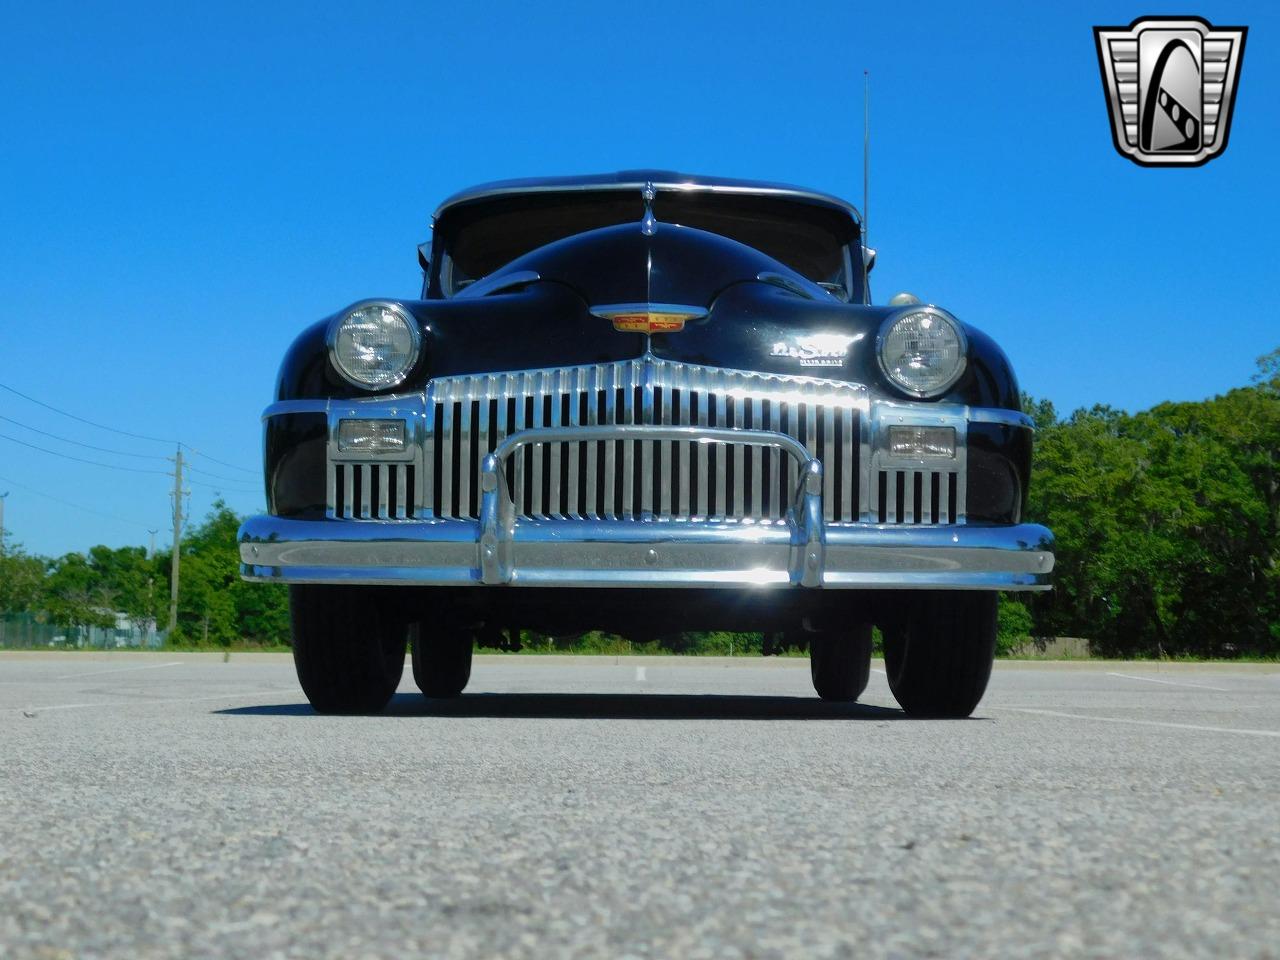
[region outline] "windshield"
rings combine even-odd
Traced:
[[[435,295],[450,296],[520,256],[552,242],[593,229],[641,220],[645,209],[639,191],[602,191],[522,193],[470,204],[448,212],[437,226],[435,248],[438,252]],[[713,232],[755,248],[844,299],[862,302],[862,273],[850,270],[856,254],[857,224],[844,211],[784,198],[743,194],[719,194],[703,191],[660,191],[653,204],[656,220]]]

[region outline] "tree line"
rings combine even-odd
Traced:
[[[1280,349],[1261,358],[1255,382],[1202,402],[1165,403],[1134,415],[1102,405],[1060,417],[1050,401],[1024,398],[1024,407],[1037,426],[1035,461],[1027,519],[1050,526],[1057,538],[1053,592],[1005,596],[1001,604],[1001,645],[1011,646],[1023,637],[1087,637],[1094,652],[1111,656],[1280,656]],[[170,554],[164,551],[149,557],[142,547],[99,547],[53,559],[34,556],[15,546],[0,551],[0,614],[23,612],[57,625],[111,626],[117,613],[168,624]],[[221,501],[183,539],[177,629],[169,644],[223,647],[241,644],[271,646],[288,644],[287,592],[280,586],[241,582],[235,535],[241,519]],[[681,634],[658,642],[672,652],[760,652],[760,634]],[[575,643],[588,649],[617,650],[618,639],[591,635]]]
[[[119,612],[140,623],[150,620],[165,629],[169,620],[171,552],[166,550],[149,557],[146,548],[96,546],[85,553],[72,552],[57,559],[34,556],[17,547],[0,554],[0,613],[28,613],[41,621],[65,627],[113,627]],[[185,531],[182,542],[177,628],[166,640],[171,646],[274,646],[288,644],[289,626],[287,592],[283,586],[251,584],[240,581],[236,533],[242,518],[219,500],[202,522]]]

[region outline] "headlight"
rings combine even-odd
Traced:
[[[958,380],[966,365],[967,344],[962,329],[956,320],[937,308],[927,307],[907,310],[888,321],[881,331],[878,343],[878,351],[882,369],[891,382],[905,391],[921,398],[936,396],[944,392]]]
[[[391,388],[403,382],[419,355],[420,337],[416,322],[400,307],[392,303],[379,301],[360,304],[343,314],[329,330],[330,353],[333,364],[341,375],[356,386],[368,389]]]

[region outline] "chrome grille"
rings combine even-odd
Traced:
[[[404,519],[416,516],[415,489],[415,466],[408,463],[330,463],[330,503],[334,517],[349,519]]]
[[[886,524],[947,524],[960,522],[963,514],[960,495],[961,483],[960,473],[955,470],[882,470],[875,471],[871,501],[873,518]]]
[[[826,465],[824,502],[827,521],[857,521],[866,513],[867,499],[859,479],[864,461],[866,393],[863,387],[841,383],[716,369],[650,359],[610,364],[436,379],[428,391],[422,504],[438,517],[479,517],[479,473],[483,458],[509,433],[540,427],[627,424],[695,425],[773,430],[792,435]],[[798,466],[780,451],[735,444],[621,440],[617,441],[534,444],[516,451],[503,466],[519,514],[534,518],[674,518],[779,519],[785,514],[798,483]]]

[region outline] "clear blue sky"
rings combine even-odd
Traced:
[[[0,382],[83,417],[149,436],[178,439],[249,472],[259,465],[259,421],[283,350],[301,326],[366,295],[414,296],[419,284],[414,245],[428,236],[428,214],[447,193],[485,179],[653,166],[806,184],[861,201],[861,70],[872,72],[873,152],[870,227],[880,258],[872,283],[878,301],[907,288],[989,331],[1009,350],[1025,389],[1066,409],[1101,402],[1136,410],[1166,399],[1199,399],[1248,382],[1255,357],[1280,345],[1277,280],[1280,132],[1280,16],[1274,3],[1084,4],[717,3],[73,4],[6,2],[0,19]],[[1140,170],[1112,149],[1090,27],[1180,11],[1251,28],[1228,152],[1195,170]],[[100,543],[169,543],[167,479],[77,463],[0,440],[0,493],[10,489],[5,523],[28,549],[51,555]],[[172,454],[165,445],[107,434],[0,391],[0,415],[66,438],[141,455]],[[197,457],[190,506],[201,517],[220,489],[239,512],[261,508],[257,476]],[[0,433],[83,458],[163,472],[167,463],[86,450],[0,420]]]

